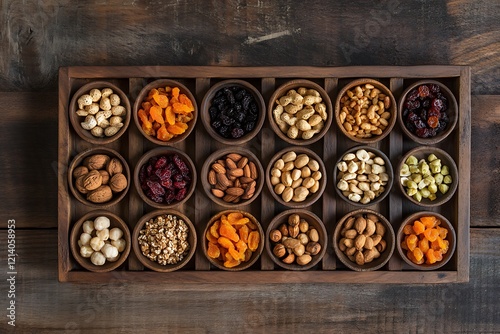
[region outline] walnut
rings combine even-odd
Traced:
[[[79,177],[88,173],[89,171],[87,167],[83,166],[77,166],[73,171],[73,176],[75,179]]]
[[[107,167],[106,169],[110,176],[124,172],[123,171],[123,167],[121,162],[116,158],[112,158],[107,165]]]
[[[87,167],[90,170],[96,170],[103,169],[107,164],[110,160],[109,156],[102,154],[96,154],[91,156],[84,159],[83,165]]]
[[[87,200],[88,200],[94,203],[103,203],[108,201],[112,199],[112,192],[111,188],[107,185],[101,185],[100,187],[94,190],[87,194]]]
[[[84,176],[82,181],[83,183],[83,187],[89,191],[95,190],[96,189],[100,187],[102,183],[102,177],[98,170],[92,170]]]
[[[107,171],[103,170],[99,170],[99,172],[102,178],[102,184],[104,185],[108,184],[110,177],[109,173]]]
[[[123,173],[119,173],[112,176],[109,182],[110,187],[113,192],[120,192],[126,188],[128,183],[127,179]]]
[[[83,179],[84,179],[86,175],[80,175],[75,181],[75,186],[78,191],[83,194],[89,193],[88,192],[88,191],[83,185]]]

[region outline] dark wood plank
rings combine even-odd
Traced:
[[[0,20],[3,45],[0,52],[0,90],[55,90],[57,86],[57,70],[59,66],[80,65],[136,65],[159,64],[182,65],[299,65],[304,64],[327,65],[367,65],[456,64],[473,66],[473,82],[472,89],[474,94],[498,94],[500,87],[498,76],[498,31],[500,16],[496,0],[482,1],[463,0],[435,3],[427,1],[421,2],[383,1],[375,3],[368,9],[365,2],[348,2],[328,3],[318,0],[308,1],[308,12],[316,14],[314,21],[303,15],[304,9],[284,1],[243,5],[233,0],[215,4],[197,0],[188,4],[183,2],[150,2],[122,1],[118,7],[108,2],[92,2],[88,5],[75,5],[67,0],[60,1],[24,2],[4,0]]]
[[[393,285],[390,289],[384,284],[363,285],[353,284],[274,284],[267,285],[243,284],[222,285],[202,283],[186,287],[182,282],[168,283],[122,282],[119,272],[111,275],[106,283],[61,284],[57,282],[57,230],[16,230],[17,269],[16,282],[17,330],[23,332],[52,333],[57,330],[102,332],[114,330],[130,334],[139,328],[151,332],[164,330],[168,319],[168,329],[185,332],[231,332],[235,330],[253,332],[317,331],[326,333],[334,328],[339,331],[351,331],[360,324],[377,332],[406,332],[410,331],[437,332],[496,332],[499,324],[498,314],[500,257],[496,246],[500,241],[500,229],[472,228],[471,233],[471,274],[469,283],[441,285]],[[243,321],[229,322],[219,317],[226,312]],[[6,245],[7,233],[4,229],[0,234],[0,244]],[[0,263],[6,263],[7,252],[1,252]],[[0,324],[0,331],[10,330],[5,321]]]

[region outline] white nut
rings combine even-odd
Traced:
[[[123,252],[125,250],[126,246],[126,242],[123,238],[119,238],[121,239],[111,241],[111,245],[115,246],[118,250],[119,252]]]
[[[94,226],[95,230],[99,231],[110,227],[110,219],[104,216],[98,216],[94,221]]]
[[[104,131],[103,127],[99,126],[97,126],[91,129],[91,134],[96,137],[100,137],[98,138],[104,137]]]
[[[111,244],[106,244],[102,247],[101,252],[107,259],[109,258],[113,258],[119,255],[119,252],[117,248]]]
[[[94,252],[94,250],[88,245],[83,245],[80,249],[80,255],[85,258],[90,258]]]
[[[94,115],[98,113],[99,111],[99,105],[96,103],[92,103],[84,108],[89,114]]]
[[[103,265],[106,261],[106,259],[104,255],[100,252],[97,251],[93,253],[91,257],[91,261],[93,264],[98,266]]]
[[[108,137],[110,137],[116,134],[120,129],[119,127],[115,126],[108,126],[104,131],[105,135]]]
[[[119,96],[120,95],[115,94],[111,94],[109,97],[110,102],[111,106],[116,106],[120,105],[121,100]]]
[[[112,93],[113,95],[113,90],[110,88],[105,88],[101,91],[102,97],[102,98],[106,98],[110,96]]]
[[[92,220],[88,220],[84,222],[82,227],[84,232],[90,234],[93,232],[94,228],[94,222]]]
[[[356,151],[356,157],[361,161],[366,161],[370,159],[370,157],[367,151],[363,149],[359,149],[361,150]]]
[[[85,130],[90,130],[97,126],[97,122],[94,116],[90,115],[88,115],[87,117],[86,115],[85,121],[81,123],[82,128],[87,129]]]
[[[99,105],[100,109],[105,110],[111,110],[112,105],[111,104],[110,99],[107,97],[105,97],[100,100],[100,104]]]
[[[100,99],[102,95],[100,90],[98,89],[92,89],[89,94],[91,97],[93,102],[98,102]]]
[[[85,94],[81,96],[77,101],[79,108],[80,109],[84,109],[85,106],[92,104],[92,98],[89,94]]]
[[[123,122],[123,118],[119,116],[113,116],[109,118],[109,122],[110,126],[115,126],[122,127],[123,125],[122,120]]]
[[[89,114],[88,111],[87,111],[83,109],[80,109],[76,111],[76,114],[79,116],[84,117],[88,115]]]
[[[121,105],[117,106],[113,106],[111,109],[112,114],[115,116],[124,116],[126,114],[126,110],[124,106],[120,106]]]
[[[81,245],[83,246],[90,245],[90,241],[92,238],[91,234],[85,232],[81,234],[79,240],[81,241]]]
[[[120,228],[116,227],[114,228],[112,228],[109,232],[109,239],[113,240],[117,240],[123,237],[123,232]]]

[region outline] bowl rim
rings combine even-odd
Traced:
[[[370,209],[356,209],[356,210],[349,212],[342,217],[336,224],[332,238],[333,246],[336,257],[348,268],[355,271],[365,272],[368,271],[375,271],[386,265],[393,255],[395,247],[395,241],[396,237],[392,225],[386,217],[380,213]],[[387,256],[380,263],[374,264],[375,261],[362,266],[350,261],[344,253],[339,249],[338,244],[340,236],[341,227],[348,218],[359,213],[364,214],[370,213],[376,215],[382,221],[386,228],[386,234],[389,233],[389,237],[393,242],[389,242],[388,238],[386,237],[387,246],[383,256]]]
[[[147,213],[139,218],[133,230],[132,237],[132,245],[133,251],[138,260],[146,267],[157,272],[171,272],[179,270],[189,263],[196,251],[197,245],[197,235],[195,226],[187,216],[178,210],[168,209],[159,209]],[[161,265],[147,258],[142,253],[141,249],[140,249],[138,240],[139,234],[143,227],[149,220],[161,215],[175,215],[183,220],[189,228],[190,234],[189,238],[193,238],[193,242],[190,245],[190,249],[188,253],[181,262],[174,264]]]
[[[252,214],[247,211],[235,209],[228,209],[219,212],[213,215],[207,223],[203,232],[203,234],[200,238],[202,246],[203,253],[209,262],[213,265],[219,269],[226,271],[231,271],[233,272],[246,270],[255,264],[260,257],[263,251],[264,247],[265,239],[264,241],[265,234],[263,230],[260,222]],[[216,220],[218,220],[222,215],[231,213],[233,212],[238,212],[242,213],[245,217],[249,218],[255,225],[257,225],[260,236],[260,241],[257,249],[252,255],[253,259],[251,259],[247,262],[240,263],[239,265],[231,268],[227,268],[219,261],[208,256],[208,251],[207,247],[208,241],[206,238],[206,234],[208,230]]]
[[[380,81],[370,78],[359,78],[351,81],[342,88],[337,95],[335,103],[335,110],[334,110],[337,126],[340,130],[348,139],[361,144],[373,144],[381,141],[391,133],[396,123],[398,116],[397,102],[391,90],[384,84]],[[369,138],[360,138],[349,135],[340,122],[340,101],[346,92],[348,90],[356,86],[364,84],[371,84],[382,91],[381,92],[389,96],[391,101],[391,116],[388,127],[386,127],[381,135]]]
[[[261,92],[253,85],[249,82],[241,79],[224,79],[224,80],[217,82],[211,86],[205,94],[202,100],[200,109],[201,111],[201,119],[204,127],[210,136],[219,142],[228,145],[241,145],[255,138],[262,128],[265,120],[265,103]],[[213,97],[218,90],[228,86],[239,86],[245,88],[252,94],[259,109],[259,113],[255,127],[252,131],[239,138],[233,139],[229,138],[225,138],[218,134],[212,127],[210,123],[210,117],[208,111],[212,103]]]
[[[303,146],[312,144],[323,138],[330,129],[334,112],[332,102],[330,97],[326,90],[322,86],[311,80],[305,79],[292,79],[282,84],[275,89],[268,102],[267,107],[267,118],[272,129],[275,134],[284,141],[292,145],[299,146]],[[306,140],[304,139],[294,139],[290,138],[284,133],[280,129],[276,123],[273,116],[273,111],[278,95],[283,96],[283,92],[292,89],[298,88],[299,87],[303,87],[315,89],[319,92],[326,106],[328,118],[324,122],[324,126],[322,130],[311,138]]]
[[[198,109],[198,102],[189,88],[179,81],[173,79],[164,78],[153,81],[144,86],[140,91],[135,100],[132,111],[134,122],[141,135],[151,142],[160,146],[168,147],[183,141],[191,134],[195,127],[197,122],[199,112]],[[176,86],[180,89],[180,93],[186,94],[187,96],[192,102],[194,108],[192,120],[188,122],[188,129],[182,134],[172,138],[168,141],[162,141],[145,133],[138,118],[138,111],[145,97],[151,89],[167,86]]]
[[[310,148],[303,146],[288,146],[279,151],[270,159],[265,172],[266,183],[269,191],[275,200],[288,208],[298,209],[307,207],[312,205],[321,198],[326,188],[328,177],[326,172],[326,168],[323,161],[318,154],[317,154]],[[289,151],[293,151],[298,154],[307,154],[310,158],[313,157],[318,162],[322,176],[320,186],[318,191],[301,202],[285,202],[282,198],[274,192],[274,187],[271,183],[270,173],[276,161],[283,155]]]
[[[375,147],[367,145],[358,145],[350,148],[339,156],[338,160],[337,160],[333,170],[333,184],[337,195],[341,198],[347,203],[360,208],[367,208],[383,201],[388,195],[391,191],[393,186],[394,178],[394,172],[391,161],[385,153],[381,150]],[[386,172],[389,177],[389,179],[382,194],[373,200],[366,204],[358,202],[354,202],[345,197],[337,186],[338,176],[337,178],[338,170],[338,165],[346,154],[355,152],[360,149],[364,149],[367,151],[374,151],[379,156],[383,158],[386,164]]]
[[[453,257],[456,247],[456,234],[455,229],[450,221],[446,217],[439,213],[431,211],[420,211],[411,214],[404,219],[401,224],[397,232],[396,237],[396,245],[398,252],[400,256],[407,264],[416,269],[426,271],[430,270],[434,270],[442,267],[449,262],[449,260]],[[421,217],[428,215],[432,215],[437,216],[448,229],[448,234],[451,238],[449,241],[450,247],[447,253],[443,256],[443,260],[439,262],[432,264],[421,264],[419,265],[414,263],[406,256],[406,252],[401,248],[401,244],[403,235],[403,230],[406,225],[412,222]]]
[[[108,272],[116,269],[124,264],[129,255],[131,247],[131,234],[128,226],[123,219],[122,219],[117,215],[109,211],[102,209],[98,209],[86,213],[75,222],[71,230],[69,238],[70,248],[73,257],[80,266],[87,270],[94,272]],[[97,218],[100,216],[105,216],[111,219],[111,223],[110,227],[113,226],[113,221],[123,232],[123,237],[127,243],[123,252],[121,252],[120,257],[116,262],[106,262],[110,265],[98,266],[91,263],[90,260],[82,257],[77,249],[78,245],[79,236],[83,231],[82,226],[85,221]]]
[[[132,180],[129,165],[122,155],[115,150],[110,148],[98,146],[89,148],[79,153],[73,158],[68,166],[67,173],[67,180],[70,191],[77,200],[83,204],[90,207],[102,209],[108,208],[120,202],[128,193]],[[114,157],[119,159],[123,166],[123,173],[127,179],[127,185],[125,189],[118,194],[114,194],[112,199],[103,203],[95,203],[87,200],[74,186],[73,173],[74,169],[82,164],[83,160],[87,157],[95,154],[105,154],[111,157],[110,158]]]
[[[141,199],[150,206],[159,209],[173,209],[183,204],[190,199],[196,189],[197,175],[196,167],[193,161],[186,152],[171,146],[163,146],[159,147],[156,147],[148,151],[144,152],[137,162],[134,169],[133,177],[135,188]],[[139,173],[141,168],[150,158],[162,155],[170,155],[173,154],[177,154],[181,156],[184,161],[188,164],[191,171],[191,184],[184,199],[180,201],[176,201],[171,204],[165,204],[157,203],[148,198],[142,189],[139,179]]]
[[[324,223],[318,216],[311,211],[304,209],[289,209],[282,212],[275,216],[270,222],[266,230],[265,239],[266,237],[265,243],[266,251],[273,262],[280,267],[287,270],[298,271],[309,270],[318,264],[322,259],[326,253],[328,245],[328,234]],[[271,231],[278,228],[278,226],[292,214],[298,214],[301,218],[305,218],[310,225],[316,224],[320,227],[314,226],[320,234],[320,243],[322,248],[318,254],[313,256],[312,261],[306,265],[302,266],[295,263],[289,264],[284,263],[273,254],[272,246],[276,244],[269,239]]]
[[[414,142],[424,145],[434,145],[446,139],[454,130],[458,121],[458,103],[454,94],[445,84],[436,80],[424,79],[416,82],[408,86],[402,93],[398,101],[398,123],[404,134]],[[449,123],[444,131],[431,138],[420,138],[407,129],[402,116],[403,110],[403,104],[408,93],[415,88],[424,84],[435,84],[439,86],[448,100],[448,108],[447,113],[451,110],[453,111],[452,116],[454,117],[450,117],[451,123]]]
[[[119,139],[127,130],[130,123],[132,110],[130,101],[126,93],[116,85],[110,82],[102,80],[97,80],[88,82],[80,87],[72,96],[68,109],[68,117],[73,128],[79,137],[85,141],[95,145],[103,145],[111,143]],[[89,131],[82,128],[78,121],[81,116],[76,115],[77,108],[76,106],[78,98],[83,95],[90,92],[91,89],[98,88],[108,88],[108,87],[112,89],[114,93],[120,96],[121,103],[119,104],[124,106],[126,110],[126,114],[124,117],[123,127],[114,135],[110,137],[101,137],[103,138],[94,137]]]
[[[243,147],[236,146],[232,147],[228,147],[217,150],[208,156],[203,165],[201,171],[201,180],[203,189],[206,195],[215,203],[221,206],[229,208],[237,208],[251,203],[260,196],[265,180],[263,167],[257,156],[250,150]],[[238,203],[228,203],[221,199],[214,196],[211,191],[212,187],[208,182],[208,174],[210,169],[210,165],[218,159],[231,153],[237,153],[247,157],[250,161],[254,162],[258,170],[259,174],[257,181],[254,195],[249,199],[241,201]]]
[[[399,161],[396,169],[394,172],[394,178],[398,180],[398,187],[404,198],[421,207],[425,207],[430,208],[439,206],[449,201],[454,195],[458,187],[459,179],[458,168],[453,158],[447,152],[440,148],[431,146],[419,146],[412,149],[403,155]],[[408,196],[401,182],[401,177],[399,174],[402,166],[409,156],[423,154],[428,151],[434,153],[440,159],[444,157],[452,163],[448,166],[454,180],[451,184],[447,193],[443,195],[439,193],[435,201],[429,201],[423,198],[421,202],[419,202],[412,197]],[[431,154],[429,153],[425,155]]]

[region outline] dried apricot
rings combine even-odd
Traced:
[[[220,223],[220,221],[218,220],[214,222],[214,223],[210,228],[210,232],[215,238],[219,238],[220,236],[218,231]]]
[[[413,230],[415,233],[415,234],[419,235],[425,231],[425,225],[420,221],[418,220],[413,223]]]
[[[206,239],[211,243],[217,244],[218,242],[217,238],[213,236],[210,232],[211,231],[207,231],[206,235]]]
[[[424,255],[423,251],[418,247],[417,247],[413,250],[412,254],[413,253],[414,257],[418,263],[420,261],[423,259]]]
[[[425,253],[426,253],[429,248],[429,241],[427,239],[423,239],[419,241],[418,246],[424,254]]]
[[[175,124],[175,113],[173,111],[171,106],[167,106],[165,110],[165,117],[168,124],[173,125]]]
[[[427,238],[431,242],[436,240],[439,235],[439,233],[437,229],[433,228],[428,228],[423,232],[426,239]]]
[[[438,261],[435,255],[435,251],[431,248],[426,252],[426,259],[427,257],[426,263],[429,264],[433,264]]]
[[[221,237],[218,238],[218,243],[223,247],[229,250],[229,249],[233,248],[234,250],[234,245],[231,240],[226,237],[221,236]]]
[[[211,258],[215,258],[215,259],[219,257],[220,255],[220,250],[218,246],[215,243],[209,242],[208,245],[207,255],[211,257]]]
[[[243,214],[239,212],[232,212],[227,215],[228,222],[233,225],[234,225],[235,222],[242,218],[243,218]]]
[[[164,124],[163,113],[162,108],[158,106],[152,106],[149,112],[152,119],[152,120],[161,124]]]
[[[436,228],[438,229],[440,238],[444,240],[445,239],[446,239],[448,233],[448,229],[441,227]]]
[[[437,218],[434,216],[424,216],[420,218],[420,220],[426,228],[432,228],[436,226]]]
[[[158,106],[162,108],[166,108],[168,106],[169,102],[169,100],[167,96],[163,94],[158,94],[160,93],[153,95],[153,99],[157,104]]]
[[[239,242],[240,238],[235,228],[232,225],[231,226],[227,220],[222,220],[220,225],[219,230],[220,235],[225,237],[229,239],[234,242]]]
[[[404,226],[403,231],[403,232],[405,235],[409,235],[413,233],[413,229],[411,224],[408,224]]]
[[[411,251],[412,251],[416,248],[418,240],[418,237],[414,234],[412,234],[408,236],[406,240],[408,250]]]
[[[240,235],[240,240],[241,240],[246,243],[248,243],[248,236],[250,232],[250,230],[247,225],[243,225],[238,231],[239,237]]]
[[[226,258],[227,258],[225,262],[224,261],[224,266],[228,268],[232,268],[237,266],[241,263],[240,261],[235,259],[231,256],[229,252],[227,253],[226,254]]]
[[[260,235],[258,231],[251,231],[248,238],[248,248],[252,251],[256,251],[259,245],[260,241]]]

